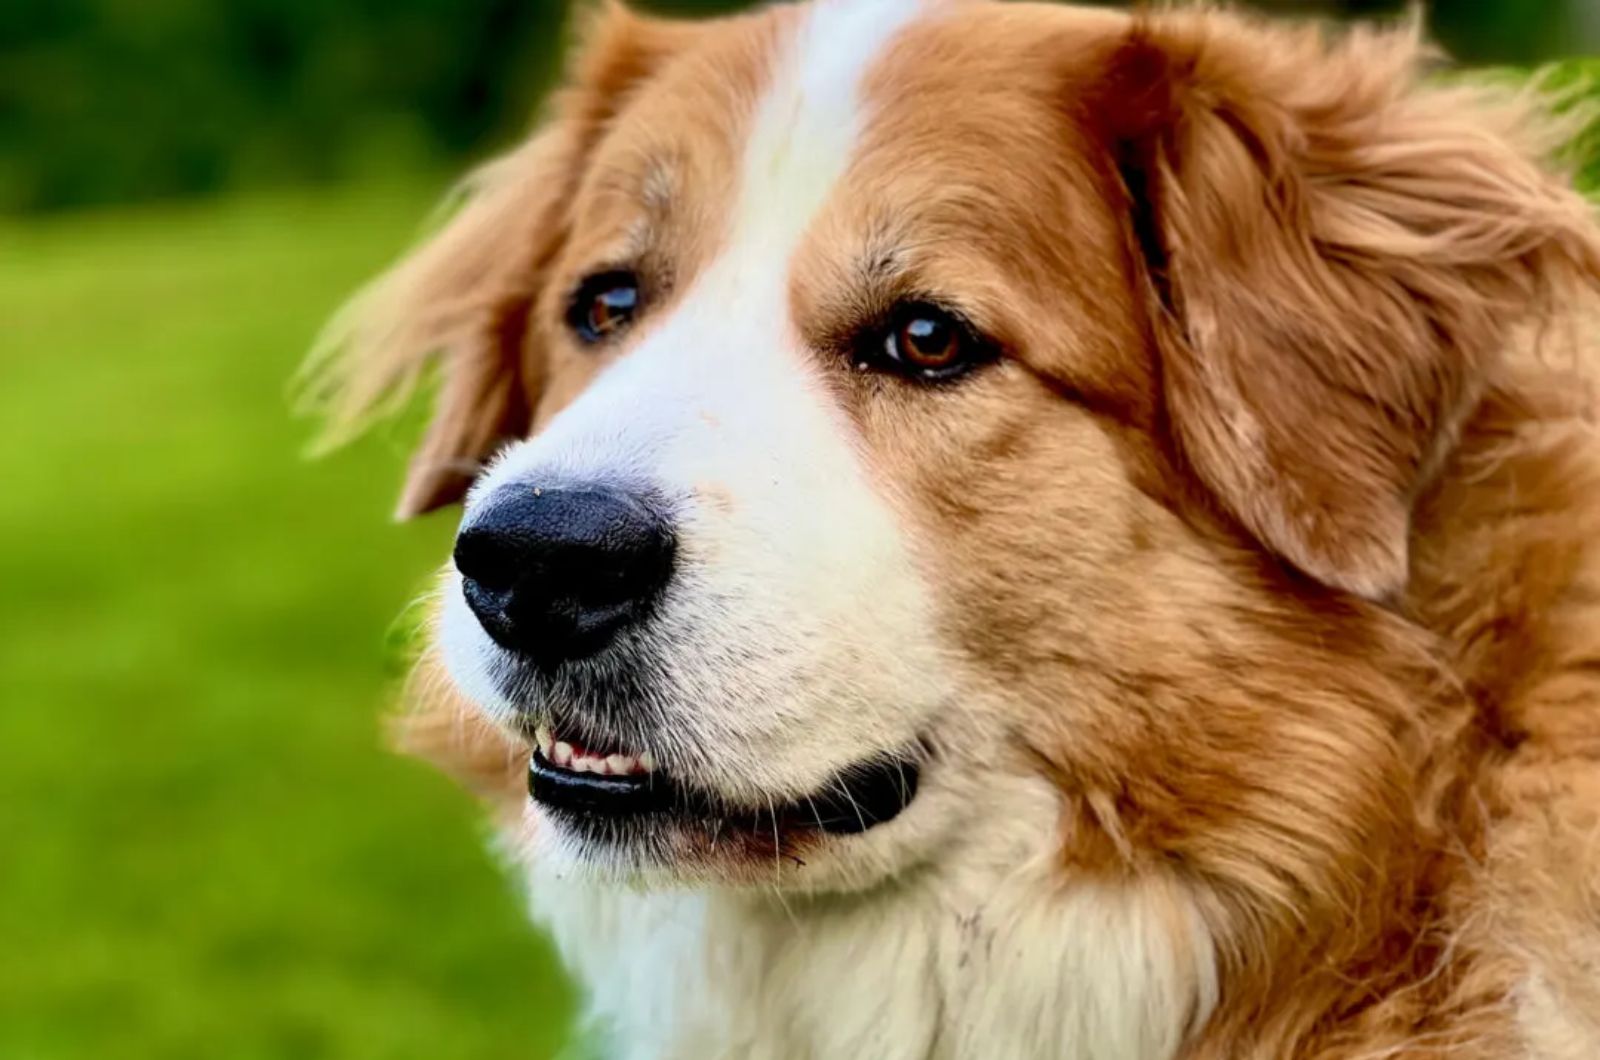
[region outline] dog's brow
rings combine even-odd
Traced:
[[[640,198],[646,210],[653,215],[665,214],[670,209],[677,190],[677,168],[667,158],[655,157],[646,165],[639,187]]]

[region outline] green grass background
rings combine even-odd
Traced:
[[[396,187],[0,224],[0,1059],[9,1060],[192,1058],[549,1057],[566,1037],[571,995],[488,851],[476,809],[441,776],[382,749],[381,719],[389,699],[383,633],[446,552],[452,517],[397,528],[387,520],[403,455],[398,441],[380,436],[316,465],[298,458],[308,428],[287,418],[284,386],[319,322],[362,279],[400,250],[436,189]]]

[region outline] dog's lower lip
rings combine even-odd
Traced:
[[[610,816],[620,816],[662,811],[669,807],[672,800],[671,784],[665,778],[643,773],[616,775],[577,772],[556,765],[535,748],[530,755],[528,781],[529,793],[538,802],[556,809]]]
[[[666,815],[689,821],[741,822],[764,831],[776,827],[814,830],[837,835],[856,834],[893,819],[915,799],[921,769],[914,758],[884,754],[845,769],[817,793],[781,806],[756,807],[743,812],[718,803],[710,795],[685,787],[664,772],[620,776],[577,772],[557,766],[535,747],[530,756],[528,779],[529,795],[543,806],[559,812],[613,819]]]
[[[798,821],[831,834],[856,834],[893,819],[909,805],[917,793],[921,770],[916,761],[895,756],[882,756],[851,768],[820,792],[797,803],[791,811]]]

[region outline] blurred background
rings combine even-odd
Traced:
[[[0,1058],[549,1057],[569,1039],[572,995],[491,854],[471,802],[426,768],[383,750],[382,717],[398,667],[384,635],[445,554],[452,516],[397,528],[387,521],[409,433],[398,426],[314,466],[299,459],[309,428],[288,419],[284,386],[317,327],[345,294],[405,246],[455,171],[514,139],[550,81],[564,35],[561,0],[0,0]],[[1600,0],[1437,0],[1429,16],[1437,36],[1466,64],[1523,67],[1600,52]],[[1400,3],[1266,4],[1334,14],[1393,15]],[[1600,79],[1600,64],[1566,64],[1565,79]]]

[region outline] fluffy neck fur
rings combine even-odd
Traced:
[[[535,911],[591,994],[592,1014],[612,1056],[634,1060],[790,1060],[853,1057],[911,1060],[946,1057],[1172,1057],[1215,1005],[1217,990],[1210,944],[1197,910],[1178,886],[1154,880],[1136,885],[1064,880],[1059,870],[1059,796],[1038,780],[1015,777],[997,787],[992,825],[937,863],[865,894],[815,896],[709,890],[644,892],[536,873],[530,883]]]

